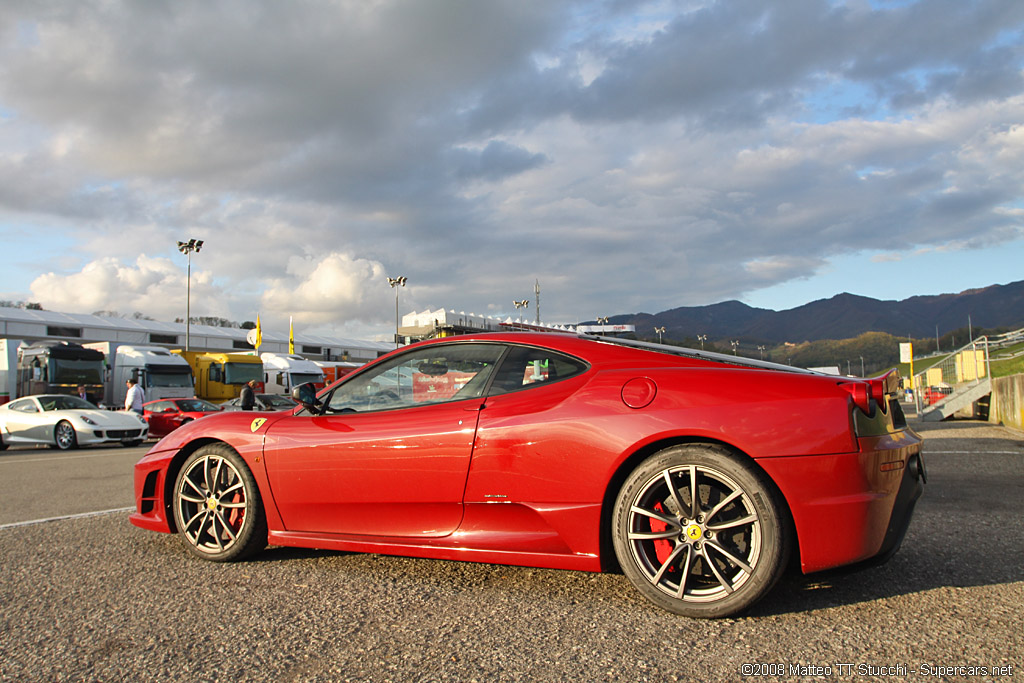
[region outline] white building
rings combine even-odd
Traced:
[[[103,342],[155,345],[173,349],[185,348],[186,328],[185,323],[169,323],[156,321],[0,307],[0,339],[15,339],[30,343],[37,341],[66,341],[78,343]],[[370,341],[297,333],[295,337],[295,352],[303,357],[320,360],[343,360],[363,363],[372,360],[394,348],[392,343]],[[245,352],[254,350],[246,339],[248,329],[193,325],[189,326],[189,349],[196,351]],[[279,332],[263,325],[260,352],[289,353],[288,329]]]

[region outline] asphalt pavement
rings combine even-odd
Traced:
[[[191,558],[178,538],[133,528],[120,508],[131,503],[131,465],[145,449],[78,451],[74,462],[51,450],[9,450],[0,455],[0,681],[473,681],[908,680],[1009,680],[1023,677],[1024,531],[1020,509],[1024,484],[1024,435],[983,422],[915,424],[925,437],[929,482],[901,551],[887,564],[874,569],[788,577],[763,601],[742,617],[707,622],[671,615],[645,602],[621,576],[319,551],[272,548],[244,564],[215,564]]]

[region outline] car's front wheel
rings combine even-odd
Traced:
[[[629,475],[617,497],[613,514],[613,543],[622,571],[646,598],[669,611],[691,617],[723,617],[742,611],[764,596],[782,575],[790,553],[788,510],[772,484],[753,465],[715,446],[687,445],[665,449],[651,456]]]
[[[202,558],[215,561],[226,561],[242,559],[264,548],[267,541],[267,526],[261,499],[256,482],[246,464],[238,454],[226,445],[212,444],[200,448],[185,461],[176,479],[173,500],[175,520],[179,532],[189,550]]]
[[[61,450],[69,450],[77,447],[77,435],[72,424],[66,420],[62,420],[54,427],[54,442],[57,448]]]

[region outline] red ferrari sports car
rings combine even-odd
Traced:
[[[149,433],[151,437],[161,438],[182,425],[209,414],[220,411],[222,408],[205,400],[194,398],[174,398],[153,400],[143,404],[143,414],[150,426]]]
[[[219,561],[246,558],[268,544],[592,571],[620,569],[641,594],[670,612],[697,617],[725,617],[747,608],[769,591],[792,559],[806,572],[889,558],[900,545],[926,478],[919,437],[907,425],[898,402],[896,374],[869,380],[822,375],[785,366],[670,346],[570,334],[509,332],[430,340],[398,349],[315,394],[310,384],[294,390],[301,406],[286,412],[223,412],[180,427],[154,446],[135,467],[136,526],[180,535],[186,547],[198,557]]]

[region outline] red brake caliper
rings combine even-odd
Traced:
[[[673,548],[672,543],[666,539],[658,539],[653,541],[657,558],[660,562],[664,563],[671,553]],[[660,520],[651,517],[650,522],[651,532],[657,533],[665,531],[669,526]],[[654,510],[660,514],[664,515],[668,515],[660,501],[654,504]]]

